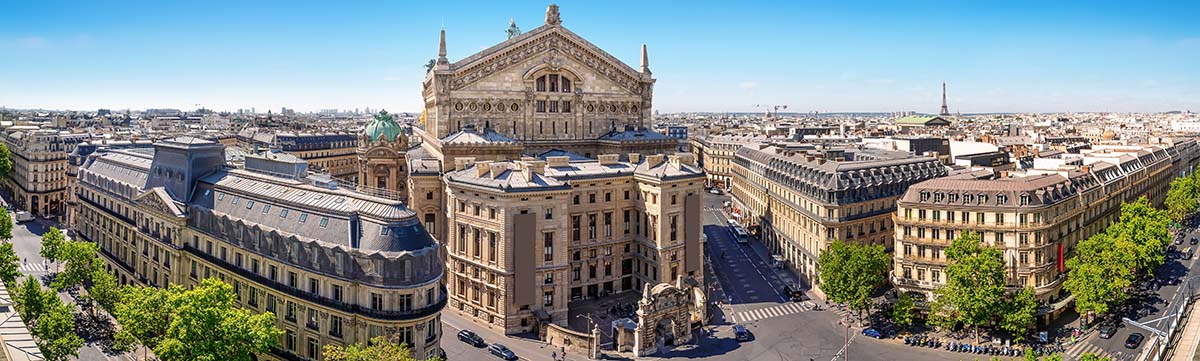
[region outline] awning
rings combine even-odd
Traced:
[[[549,322],[551,319],[550,315],[545,311],[544,310],[539,308],[540,309],[534,309],[533,312],[534,316],[540,321],[545,322]]]

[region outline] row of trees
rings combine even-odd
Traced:
[[[1081,315],[1102,314],[1107,313],[1111,307],[1124,302],[1128,296],[1126,289],[1144,272],[1150,272],[1165,262],[1165,252],[1171,238],[1170,227],[1174,216],[1171,210],[1162,210],[1152,207],[1147,198],[1141,197],[1136,202],[1122,204],[1119,220],[1104,231],[1079,242],[1072,257],[1065,262],[1070,274],[1063,287],[1075,297],[1075,308]],[[1186,183],[1172,182],[1172,192],[1179,186]]]
[[[1164,202],[1168,216],[1176,222],[1182,221],[1186,216],[1195,212],[1200,205],[1197,201],[1200,196],[1200,168],[1199,170],[1187,176],[1177,178],[1172,181]]]
[[[68,241],[57,228],[52,228],[43,235],[41,254],[44,258],[66,262],[51,284],[52,289],[59,290],[82,285],[88,292],[82,296],[92,305],[93,317],[97,309],[107,310],[116,320],[120,328],[114,335],[114,344],[120,349],[128,351],[139,345],[154,352],[160,360],[250,360],[254,354],[268,352],[284,332],[276,326],[275,316],[272,312],[258,313],[239,307],[239,296],[232,286],[216,278],[206,278],[197,286],[189,289],[176,285],[162,288],[131,285],[119,286],[114,276],[104,269],[96,243],[81,241]],[[334,361],[408,361],[413,359],[407,347],[379,338],[368,345],[326,346],[324,359]],[[79,345],[65,340],[58,334],[34,334],[49,344],[60,345],[63,354],[77,351]],[[71,308],[65,307],[55,311],[69,315]],[[4,261],[4,246],[0,244],[0,261]],[[53,290],[47,290],[46,294],[57,299]],[[7,270],[0,268],[0,277]],[[41,287],[34,280],[33,287]]]
[[[1002,251],[983,242],[977,232],[962,232],[947,249],[946,285],[935,291],[935,300],[930,306],[930,322],[938,327],[954,328],[961,324],[973,328],[977,340],[979,328],[986,325],[996,325],[999,329],[1009,332],[1018,342],[1023,340],[1028,330],[1034,323],[1038,305],[1032,288],[1024,288],[1017,292],[1008,292]]]
[[[948,328],[954,328],[961,324],[977,329],[982,326],[993,324],[1010,333],[1019,341],[1023,339],[1029,327],[1033,325],[1038,307],[1033,290],[1027,288],[1017,292],[1007,292],[1002,251],[983,243],[977,233],[963,232],[946,251],[949,262],[946,271],[946,285],[937,291],[936,301],[931,305],[930,320],[933,324]],[[819,257],[820,276],[823,290],[831,301],[847,304],[852,310],[870,313],[872,293],[886,283],[888,268],[891,258],[881,245],[857,245],[838,241],[831,244]],[[900,294],[892,308],[893,321],[901,325],[911,324],[915,318],[915,302],[906,294]]]

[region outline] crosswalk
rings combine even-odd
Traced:
[[[45,272],[47,268],[40,263],[27,263],[23,264],[19,267],[20,272],[26,273]]]
[[[1115,360],[1118,358],[1110,355],[1102,348],[1089,342],[1079,342],[1074,345],[1068,347],[1064,353],[1064,360],[1078,360],[1083,355],[1089,353],[1099,356],[1111,358]]]
[[[803,312],[812,309],[812,305],[807,302],[802,303],[788,303],[746,311],[735,312],[735,321],[744,323]]]

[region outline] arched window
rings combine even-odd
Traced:
[[[561,74],[546,74],[535,79],[535,88],[537,92],[552,92],[571,93],[573,85],[572,82],[568,76]]]

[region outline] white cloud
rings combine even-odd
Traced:
[[[738,84],[738,87],[745,90],[748,90],[756,88],[758,86],[758,82],[746,81]]]

